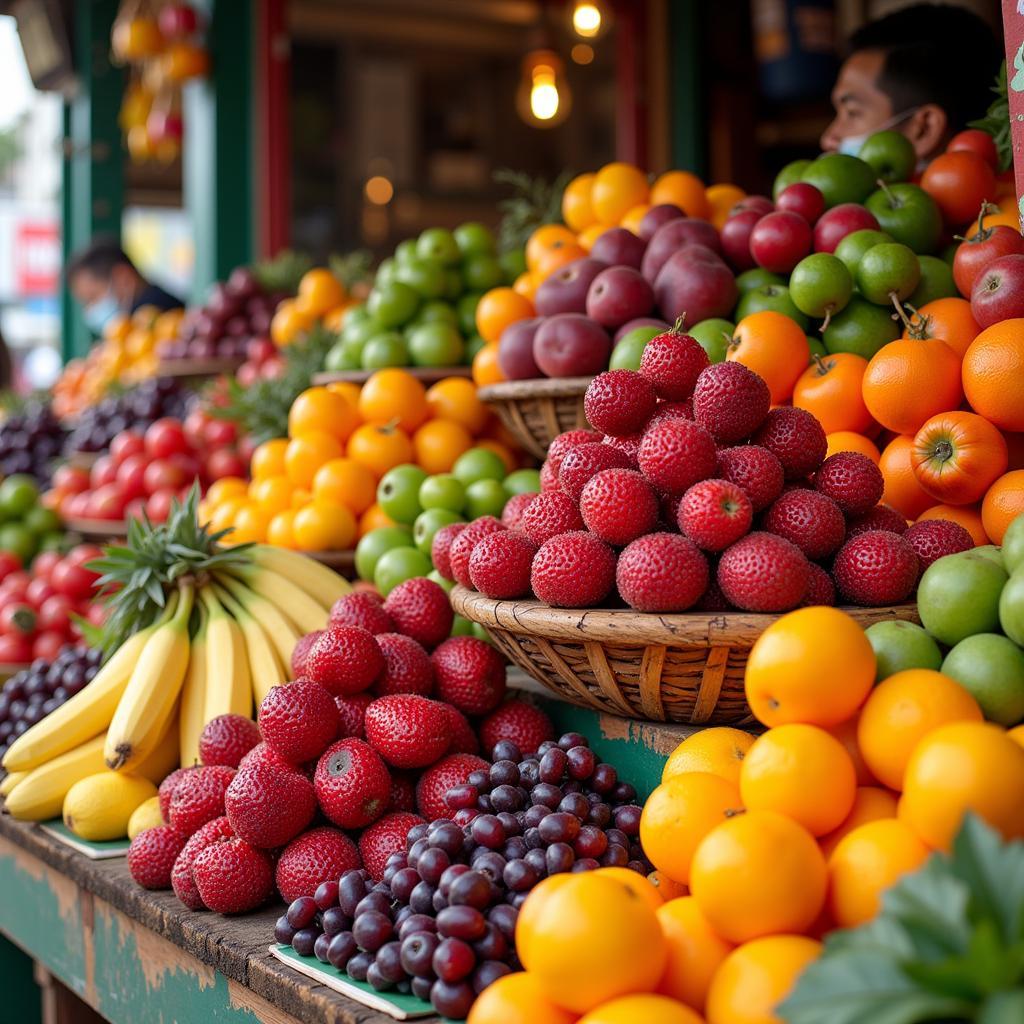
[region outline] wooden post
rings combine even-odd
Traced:
[[[647,167],[647,149],[646,76],[643,65],[645,54],[645,34],[646,30],[644,5],[633,0],[626,0],[616,5],[616,87],[617,98],[616,121],[616,159],[642,167]]]
[[[291,188],[290,85],[290,42],[286,22],[286,0],[259,0],[256,51],[257,122],[256,126],[259,179],[258,186],[259,254],[266,259],[271,257],[289,245],[291,224]]]
[[[1024,168],[1024,14],[1019,0],[1002,0],[1002,8],[1005,42],[1009,107],[1013,148],[1013,161],[1019,213],[1024,221]]]

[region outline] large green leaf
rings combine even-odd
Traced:
[[[998,924],[1001,940],[1010,945],[1024,939],[1024,841],[1002,842],[997,834],[973,814],[968,814],[960,831],[954,841],[952,864],[953,871],[968,887],[970,894],[970,913],[973,920],[989,919]]]

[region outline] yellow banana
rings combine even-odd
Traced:
[[[165,616],[155,624],[132,635],[112,655],[88,685],[26,732],[12,744],[3,760],[3,766],[9,771],[23,771],[37,768],[55,757],[71,750],[108,729],[143,649],[157,628],[168,617],[165,611]]]
[[[260,566],[286,577],[329,609],[337,599],[351,591],[351,585],[342,577],[329,568],[301,553],[270,545],[255,545],[252,551],[253,560]]]
[[[219,581],[232,595],[260,624],[269,637],[277,652],[280,662],[285,669],[287,679],[291,678],[291,659],[295,644],[303,634],[294,623],[287,613],[262,595],[257,594],[238,580],[232,577],[225,576]]]
[[[7,797],[13,790],[29,773],[26,770],[21,772],[12,772],[7,775],[0,784],[0,796]]]
[[[244,637],[240,626],[218,601],[211,587],[204,587],[201,596],[209,616],[207,628],[206,699],[203,716],[204,724],[223,714],[233,713],[251,717],[253,696],[250,670]]]
[[[134,774],[147,778],[158,786],[170,773],[181,765],[179,753],[179,716],[177,705],[173,711],[169,722],[157,745],[150,754],[143,758],[134,770]]]
[[[328,618],[328,609],[291,580],[271,570],[254,566],[234,569],[233,574],[242,579],[248,587],[284,611],[304,634],[324,629]]]
[[[31,771],[19,783],[6,799],[6,809],[14,818],[32,821],[43,821],[60,816],[66,794],[77,781],[90,775],[105,771],[104,754],[105,737],[100,735],[56,757]]]
[[[176,607],[170,619],[155,630],[144,647],[109,727],[104,750],[107,767],[114,770],[135,771],[137,765],[154,750],[163,736],[178,702],[188,665],[190,644],[189,635],[189,621],[195,593],[190,583],[179,588]]]
[[[287,681],[289,677],[283,669],[273,644],[256,619],[224,589],[218,587],[215,591],[218,598],[230,614],[234,617],[242,631],[248,657],[253,695],[257,709],[270,689]]]
[[[189,767],[199,762],[199,740],[205,723],[204,719],[207,683],[207,639],[208,617],[204,603],[198,603],[199,625],[191,644],[188,668],[182,690],[179,718],[179,737],[180,741],[179,758],[181,767]]]

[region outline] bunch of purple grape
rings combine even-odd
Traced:
[[[53,461],[61,453],[65,440],[66,430],[54,414],[50,405],[32,401],[21,411],[10,415],[0,426],[0,472],[5,476],[21,473],[29,474],[42,486],[48,485],[51,478]]]
[[[28,668],[18,672],[9,678],[0,690],[0,758],[4,755],[13,741],[85,687],[97,673],[102,660],[102,651],[81,645],[65,645],[52,662],[37,658]]]
[[[634,787],[619,780],[614,766],[600,762],[582,735],[569,732],[525,759],[514,744],[504,740],[495,746],[490,770],[473,772],[466,782],[445,794],[454,817],[416,826],[407,833],[407,849],[390,855],[382,881],[375,884],[366,870],[349,870],[338,882],[324,881],[313,896],[298,898],[276,924],[275,938],[304,956],[312,955],[378,990],[395,990],[429,1000],[438,1013],[457,1020],[466,1016],[477,995],[496,979],[519,968],[513,939],[518,912],[532,888],[549,875],[619,865],[646,874],[652,869],[639,844],[640,809]]]

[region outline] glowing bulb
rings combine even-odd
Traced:
[[[367,200],[376,205],[387,205],[393,197],[394,189],[390,180],[384,176],[376,175],[367,180],[364,187],[364,192]]]
[[[531,111],[538,120],[547,121],[555,117],[559,110],[560,98],[553,69],[546,65],[538,65],[534,70],[530,98]]]
[[[551,50],[538,50],[527,54],[523,62],[523,71],[516,95],[516,107],[520,116],[526,123],[535,127],[550,128],[564,122],[572,107],[572,95],[564,76],[564,66],[560,57]]]
[[[583,65],[588,65],[593,62],[595,55],[594,50],[590,45],[583,43],[576,43],[571,50],[571,57],[576,64]]]
[[[593,38],[601,31],[602,17],[600,9],[594,2],[577,2],[573,12],[573,27],[578,35],[585,38]]]

